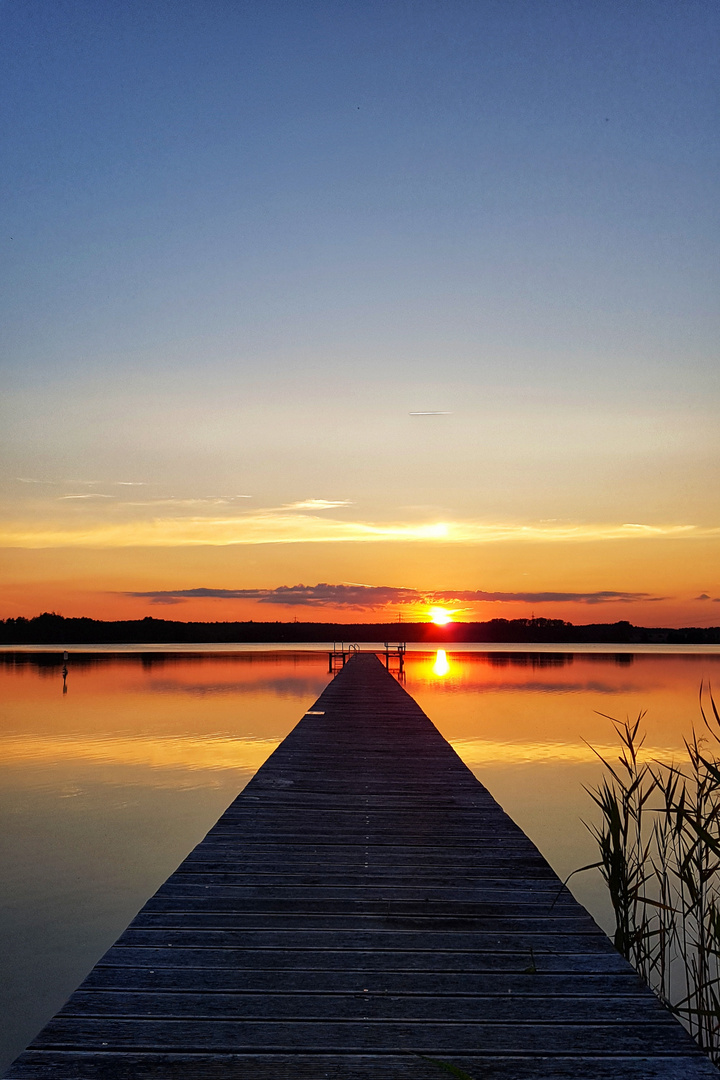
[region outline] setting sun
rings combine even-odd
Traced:
[[[450,612],[443,608],[439,607],[432,607],[429,612],[432,622],[437,625],[445,625],[453,621]]]

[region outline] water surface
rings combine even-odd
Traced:
[[[295,646],[271,652],[255,647],[214,652],[213,647],[169,655],[156,648],[112,654],[95,649],[71,654],[65,681],[61,652],[0,654],[0,858],[4,873],[0,906],[0,1069],[4,1068],[57,1009],[147,899],[199,840],[327,684],[327,652],[300,651]],[[600,766],[588,743],[607,754],[615,753],[611,723],[598,713],[625,718],[646,710],[647,752],[665,758],[682,756],[683,739],[699,716],[697,698],[701,681],[720,683],[720,650],[673,650],[562,651],[562,647],[474,646],[460,651],[408,653],[405,685],[486,786],[540,848],[561,877],[596,857],[582,818],[591,818],[591,803],[582,785],[597,783]],[[575,893],[607,929],[611,924],[603,885],[593,871],[572,880]]]

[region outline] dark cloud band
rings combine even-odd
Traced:
[[[280,586],[274,589],[225,589],[199,588],[180,590],[159,590],[125,593],[130,597],[147,599],[156,604],[177,604],[193,599],[254,600],[260,603],[285,606],[337,607],[367,609],[395,605],[428,604],[463,604],[485,602],[511,603],[518,602],[535,604],[552,603],[577,603],[591,605],[606,603],[628,603],[640,601],[657,601],[664,598],[645,593],[635,593],[610,590],[591,592],[508,592],[473,590],[432,590],[427,592],[401,587],[319,583],[313,586],[302,585]]]

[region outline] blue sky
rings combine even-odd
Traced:
[[[1,337],[6,437],[0,481],[9,547],[23,548],[33,530],[63,545],[112,546],[107,532],[165,519],[164,500],[174,500],[171,516],[217,514],[215,498],[240,516],[322,499],[339,523],[413,526],[459,523],[476,544],[479,527],[524,527],[553,522],[611,530],[627,522],[659,528],[718,526],[718,74],[720,11],[714,3],[528,2],[328,2],[40,3],[0,3],[2,121]],[[210,549],[204,580],[158,581],[156,588],[279,588],[269,552],[260,581],[215,580]],[[635,590],[634,582],[614,580],[611,552],[575,590]],[[482,579],[451,584],[493,591],[509,585]],[[408,414],[430,408],[450,415],[420,418]]]

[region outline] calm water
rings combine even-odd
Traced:
[[[0,655],[0,789],[2,892],[0,899],[0,1072],[35,1035],[154,891],[202,836],[327,684],[327,654],[282,649],[272,653],[251,647],[240,652],[164,655],[157,651],[71,658],[64,694],[61,656]],[[682,757],[682,739],[698,716],[697,696],[701,680],[720,686],[720,651],[662,653],[658,648],[635,652],[487,651],[470,647],[470,651],[408,654],[406,687],[501,804],[532,838],[561,876],[596,857],[582,818],[591,818],[591,802],[581,786],[597,782],[600,767],[584,740],[606,753],[614,752],[610,722],[597,713],[625,718],[646,709],[647,747],[653,756]],[[574,892],[607,929],[611,922],[600,878],[592,871],[573,880]]]

